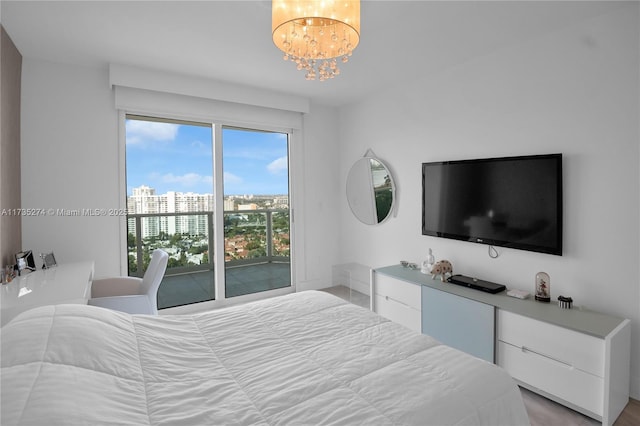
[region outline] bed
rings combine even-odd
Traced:
[[[194,315],[154,316],[133,316],[96,307],[80,305],[45,306],[22,313],[2,328],[2,425],[39,424],[230,425],[310,425],[333,424],[400,425],[521,425],[529,422],[519,390],[508,374],[498,367],[441,344],[428,336],[420,335],[367,310],[320,291],[307,291]]]

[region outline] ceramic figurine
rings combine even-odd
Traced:
[[[429,248],[429,253],[426,260],[422,263],[421,269],[421,273],[426,274],[432,273],[431,272],[435,262],[435,258],[433,255],[432,250],[433,249]]]
[[[445,260],[441,260],[434,264],[431,270],[432,278],[433,280],[438,274],[441,278],[441,282],[445,282],[447,273],[453,276],[453,270],[452,265],[449,261]]]

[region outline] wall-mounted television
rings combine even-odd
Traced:
[[[563,208],[562,181],[562,154],[537,155],[422,163],[422,234],[427,235],[558,255],[562,255]]]

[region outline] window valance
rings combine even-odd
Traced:
[[[237,123],[296,129],[302,129],[302,114],[309,112],[309,100],[302,98],[280,93],[201,78],[112,64],[109,71],[110,84],[115,90],[115,108],[131,112],[151,113],[179,118],[208,120],[230,124]]]

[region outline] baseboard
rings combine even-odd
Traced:
[[[640,376],[632,376],[630,382],[630,397],[637,400],[640,400]]]
[[[298,282],[296,284],[296,291],[298,292],[308,290],[318,290],[330,287],[333,285],[330,281],[323,279],[317,279],[313,280]]]

